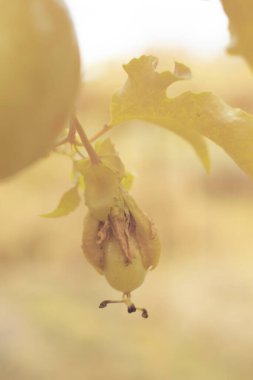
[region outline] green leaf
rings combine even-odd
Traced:
[[[135,59],[124,67],[129,76],[127,81],[122,90],[113,96],[111,110],[111,125],[114,126],[125,121],[138,119],[158,125],[172,131],[187,140],[193,147],[208,171],[209,165],[209,158],[206,143],[204,139],[206,137],[222,147],[241,168],[246,173],[253,179],[253,116],[239,109],[231,107],[210,92],[198,93],[186,92],[174,98],[169,98],[166,94],[167,86],[173,83],[173,76],[177,70],[173,74],[168,72],[156,73],[157,60],[153,57],[142,56],[139,60]]]
[[[129,191],[132,187],[134,180],[134,175],[129,172],[126,172],[125,176],[122,178],[121,183],[122,187],[126,190]]]
[[[111,141],[110,138],[108,138],[104,140],[99,140],[95,145],[95,149],[97,153],[99,156],[108,155],[118,155],[118,154],[115,149],[114,145]]]
[[[184,115],[187,115],[188,123],[189,128],[193,128],[202,135],[208,138],[224,149],[231,158],[236,162],[239,167],[253,179],[253,116],[245,112],[240,109],[231,107],[224,102],[219,98],[213,94],[208,92],[196,94],[190,92],[186,92],[172,100],[170,104],[170,109],[171,113],[181,107],[181,112],[177,117],[178,122],[184,123],[185,119]]]
[[[46,214],[42,214],[41,217],[50,218],[55,218],[65,216],[72,212],[73,211],[77,208],[81,200],[78,191],[78,185],[76,185],[63,194],[56,209],[55,210],[51,212]]]
[[[123,66],[128,75],[128,79],[122,90],[114,95],[112,99],[111,110],[111,125],[115,126],[125,121],[137,119],[157,124],[171,130],[188,141],[193,147],[207,170],[209,169],[209,159],[206,144],[202,136],[196,130],[188,128],[187,116],[185,120],[183,125],[177,122],[177,113],[180,113],[180,106],[174,115],[170,114],[169,106],[170,100],[166,94],[167,87],[177,81],[190,78],[191,73],[188,67],[180,63],[176,62],[174,72],[167,71],[160,73],[155,71],[158,61],[154,56],[141,56],[140,58],[131,60],[128,64]]]
[[[98,155],[100,157],[103,164],[104,165],[110,169],[115,173],[121,178],[125,175],[125,169],[123,164],[114,146],[109,138],[102,141],[97,142],[95,148]]]
[[[78,176],[80,174],[78,173],[83,174],[88,166],[90,165],[90,160],[88,159],[79,159],[81,160],[77,160],[73,161],[73,174],[74,176]]]

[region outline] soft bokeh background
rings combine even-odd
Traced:
[[[253,236],[252,232],[253,196],[253,184],[220,149],[210,142],[209,146],[213,164],[211,174],[207,176],[190,146],[168,131],[143,124],[130,123],[113,131],[110,135],[127,167],[136,177],[132,192],[138,202],[156,223],[162,242],[162,253],[160,265],[148,275],[143,286],[134,292],[135,303],[148,308],[150,316],[146,321],[138,313],[129,315],[123,306],[113,305],[101,311],[97,306],[103,299],[120,297],[84,259],[80,247],[83,220],[86,210],[84,205],[68,217],[55,220],[41,219],[39,215],[54,208],[61,194],[71,186],[70,175],[71,163],[68,158],[54,153],[29,169],[0,184],[0,380],[88,379],[157,380],[251,380],[253,375]],[[201,57],[194,49],[170,48],[168,44],[162,46],[144,44],[142,53],[151,53],[160,57],[160,69],[172,68],[174,58],[190,66],[193,73],[192,81],[175,84],[170,91],[170,96],[189,89],[196,91],[212,90],[230,104],[253,112],[252,90],[253,76],[241,58],[228,57],[223,53]],[[100,129],[109,118],[108,107],[112,93],[120,87],[126,78],[120,66],[125,62],[125,55],[135,56],[135,48],[127,52],[107,62],[92,58],[84,72],[88,79],[82,91],[78,114],[89,136]],[[108,25],[119,17],[112,10],[106,16]],[[191,31],[181,26],[181,34],[188,38]],[[78,13],[77,0],[71,4],[73,13]],[[188,19],[196,19],[196,13],[188,11]],[[200,0],[207,7],[211,2]],[[83,37],[86,44],[90,44],[88,37]],[[94,27],[104,33],[96,22]],[[175,10],[174,18],[180,17]],[[206,24],[201,20],[201,29]]]

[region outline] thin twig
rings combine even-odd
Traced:
[[[88,154],[92,163],[94,164],[98,164],[100,161],[100,159],[97,154],[87,137],[81,125],[76,116],[75,115],[71,121],[71,128],[75,128],[75,130],[78,134],[80,138],[82,143]]]
[[[77,141],[76,136],[76,131],[75,126],[71,123],[70,122],[68,133],[68,135],[57,143],[54,148],[56,148],[67,143],[70,143],[71,145],[82,146],[83,144],[81,142]]]

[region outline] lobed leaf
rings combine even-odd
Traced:
[[[46,214],[42,214],[41,217],[50,218],[55,218],[65,216],[69,214],[77,208],[80,203],[80,197],[78,191],[78,185],[76,185],[64,193],[60,200],[58,205],[55,210],[51,212]]]
[[[229,156],[236,162],[239,167],[253,179],[253,116],[245,112],[240,109],[231,107],[224,102],[214,94],[206,92],[197,94],[191,92],[187,92],[171,100],[169,108],[171,114],[175,114],[180,106],[181,111],[177,116],[177,122],[184,124],[187,116],[188,129],[192,128],[202,135],[208,138],[224,149]]]
[[[175,63],[174,73],[167,71],[160,73],[155,71],[158,61],[154,56],[141,56],[140,58],[131,60],[128,64],[123,66],[128,75],[128,79],[124,87],[112,97],[111,112],[111,125],[114,126],[125,121],[137,119],[157,124],[171,130],[189,142],[193,147],[207,170],[209,170],[209,158],[206,144],[202,136],[196,130],[188,128],[187,119],[184,124],[177,123],[176,116],[171,115],[168,107],[170,101],[166,94],[167,87],[178,80],[188,79],[190,76],[190,69],[186,66],[180,63]],[[175,110],[177,115],[180,110],[180,104],[179,109]]]
[[[187,70],[186,65],[184,70],[175,69],[174,74],[167,71],[163,73],[156,73],[157,60],[153,57],[142,56],[141,58],[132,60],[129,64],[124,66],[128,74],[128,79],[122,90],[113,96],[111,108],[111,125],[114,126],[128,120],[140,119],[158,125],[174,132],[189,142],[193,147],[207,170],[209,169],[209,155],[204,137],[208,138],[223,148],[230,156],[249,176],[253,179],[253,116],[239,109],[231,107],[210,92],[198,93],[186,92],[174,98],[169,98],[166,93],[166,88],[175,81],[175,72],[183,72],[179,79],[185,78]]]

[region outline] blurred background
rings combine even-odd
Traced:
[[[128,315],[124,306],[114,305],[101,310],[97,307],[102,300],[121,296],[85,261],[80,248],[83,218],[86,212],[84,204],[75,212],[67,217],[56,219],[42,219],[39,215],[53,209],[64,191],[71,187],[71,161],[67,157],[54,153],[26,170],[0,184],[0,380],[84,379],[161,380],[251,380],[253,372],[253,237],[252,232],[253,184],[220,148],[208,141],[212,163],[211,175],[206,174],[191,147],[170,132],[142,123],[130,123],[112,131],[110,135],[126,166],[136,176],[132,192],[139,204],[156,223],[162,243],[162,254],[159,266],[148,275],[143,285],[133,293],[134,302],[149,309],[150,318],[144,321],[138,313]],[[226,56],[225,48],[229,41],[226,18],[218,1],[192,0],[157,0],[103,1],[67,0],[75,24],[82,52],[85,83],[82,89],[77,114],[90,137],[109,120],[109,107],[111,96],[127,79],[120,65],[142,54],[152,54],[159,57],[159,70],[172,69],[174,60],[181,61],[191,68],[194,79],[172,85],[169,95],[173,96],[186,90],[201,91],[212,91],[231,105],[253,113],[253,76],[242,58]]]

